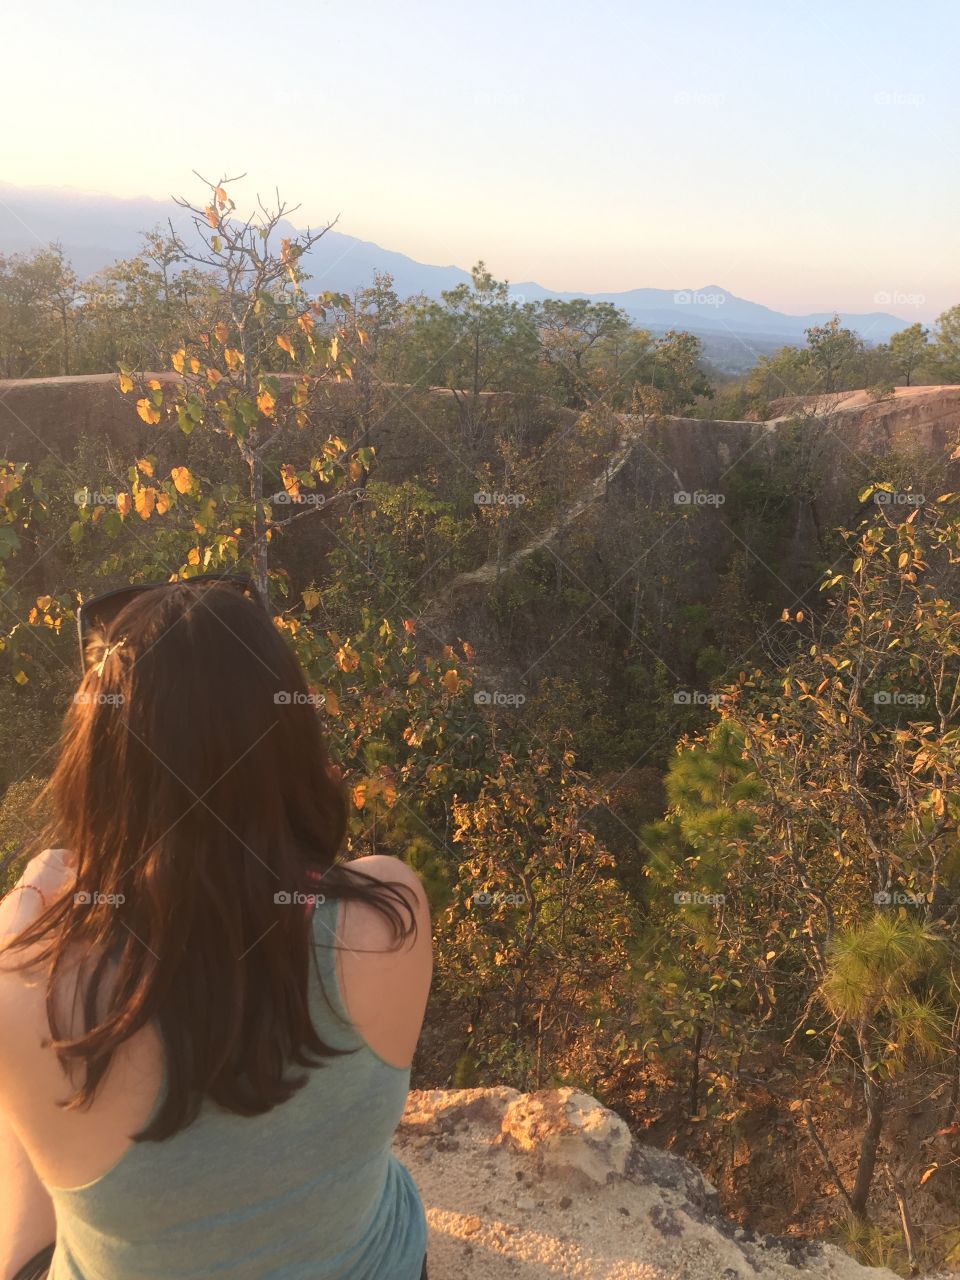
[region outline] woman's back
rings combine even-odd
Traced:
[[[19,1132],[55,1203],[58,1235],[50,1280],[176,1280],[220,1274],[253,1280],[417,1278],[427,1244],[423,1209],[410,1175],[389,1154],[390,1139],[401,1115],[409,1083],[409,1061],[429,983],[429,961],[386,953],[378,947],[376,915],[364,906],[328,900],[315,906],[312,924],[316,965],[311,967],[310,1010],[314,1025],[328,1046],[353,1050],[306,1071],[307,1081],[288,1101],[259,1116],[246,1117],[205,1102],[195,1122],[163,1142],[129,1143],[128,1135],[158,1112],[164,1083],[158,1037],[151,1031],[132,1037],[128,1053],[119,1058],[89,1113],[52,1109],[34,1070],[20,1084]],[[378,1014],[386,1007],[394,1020],[399,1005],[407,1030],[383,1026]],[[386,1061],[357,1029],[357,1023],[395,1062]],[[91,1153],[91,1124],[102,1137],[99,1156]],[[60,1070],[50,1050],[35,1067]],[[406,990],[390,990],[391,982],[401,981],[406,967]],[[369,859],[364,862],[397,865],[393,859]],[[345,935],[343,915],[349,915],[352,929]],[[78,1184],[75,1174],[97,1175]]]

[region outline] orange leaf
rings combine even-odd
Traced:
[[[460,679],[456,669],[450,669],[441,678],[440,682],[449,693],[454,694],[458,692],[460,685]]]
[[[214,335],[221,345],[225,345],[228,339],[229,333],[227,325],[221,321],[214,325],[213,331]]]
[[[332,716],[339,717],[341,713],[340,705],[338,699],[333,691],[328,690],[325,695],[324,705],[327,712]]]
[[[125,491],[117,495],[116,504],[121,517],[128,515],[132,508],[132,499],[130,494]]]
[[[157,489],[150,487],[138,489],[134,499],[135,508],[139,516],[144,520],[148,520],[154,509],[157,495]]]
[[[169,494],[163,490],[157,493],[156,504],[156,512],[159,516],[167,512],[170,508],[172,500]]]
[[[185,349],[182,347],[171,355],[171,365],[176,372],[182,374],[184,369],[185,354]]]
[[[295,358],[295,354],[293,346],[289,339],[283,335],[279,335],[276,340],[277,345],[288,354],[291,358]]]
[[[190,492],[193,486],[193,478],[188,468],[184,467],[176,467],[171,470],[171,477],[178,493],[182,494],[186,494]]]
[[[212,205],[205,209],[207,220],[210,226],[215,229],[218,224],[217,212]]]
[[[257,396],[257,403],[258,407],[263,414],[268,417],[272,416],[275,408],[275,400],[268,390],[263,389]]]
[[[154,474],[154,466],[147,458],[137,459],[137,466],[142,473],[148,477],[152,477]]]
[[[146,398],[139,399],[136,405],[138,416],[146,423],[152,425],[159,423],[160,419],[160,411],[153,405],[152,401]]]

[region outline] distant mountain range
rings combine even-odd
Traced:
[[[171,221],[185,237],[193,230],[189,216],[171,201],[120,198],[49,188],[26,188],[0,183],[0,253],[28,252],[58,241],[81,278],[91,275],[119,258],[130,257],[138,251],[143,233]],[[619,292],[581,293],[555,291],[534,282],[511,283],[511,295],[527,300],[587,298],[620,306],[635,323],[658,333],[675,327],[696,333],[703,339],[706,355],[717,365],[734,373],[753,364],[756,356],[786,343],[803,342],[805,328],[829,320],[831,312],[792,316],[736,296],[718,285],[672,290],[641,288]],[[302,261],[316,288],[347,292],[370,283],[376,270],[392,274],[396,292],[402,297],[422,293],[433,298],[471,277],[460,267],[423,264],[405,255],[331,229]],[[841,313],[841,321],[861,334],[869,343],[883,342],[910,322],[884,312],[861,314]],[[296,234],[292,225],[283,228],[284,235]]]

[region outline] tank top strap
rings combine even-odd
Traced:
[[[334,1022],[342,1032],[362,1042],[351,1021],[341,990],[337,962],[338,952],[342,945],[338,933],[340,900],[329,896],[321,899],[320,895],[310,908],[310,922],[312,931],[314,966],[321,988],[318,1004],[326,1015],[323,1021],[328,1024],[332,1013]]]

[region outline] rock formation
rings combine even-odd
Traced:
[[[411,1092],[394,1149],[415,1177],[426,1206],[430,1229],[429,1262],[431,1280],[545,1280],[549,1277],[589,1277],[593,1280],[879,1280],[897,1280],[890,1270],[864,1267],[833,1246],[795,1238],[758,1235],[720,1216],[717,1193],[694,1167],[676,1155],[637,1143],[621,1119],[590,1096],[569,1087],[525,1095],[507,1087]]]

